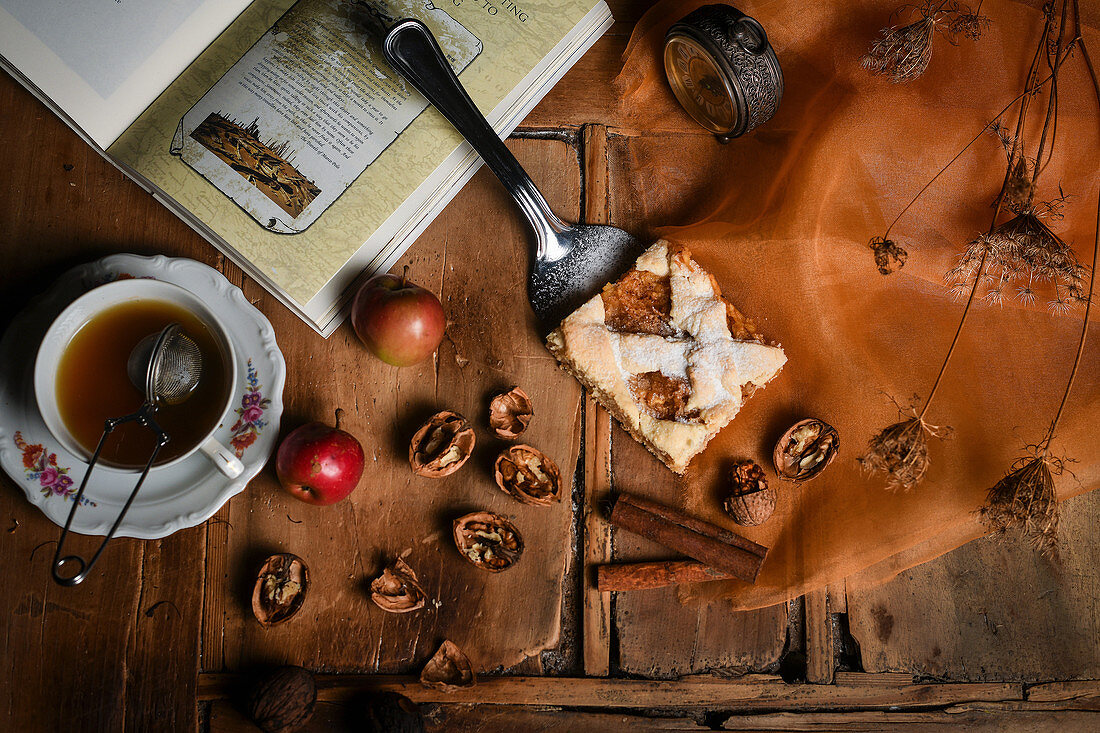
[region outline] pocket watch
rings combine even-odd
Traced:
[[[770,119],[778,108],[783,92],[783,76],[778,60],[764,29],[756,20],[725,4],[704,5],[671,26],[666,34],[664,49],[664,68],[672,90],[680,103],[693,119],[724,142],[744,134]]]

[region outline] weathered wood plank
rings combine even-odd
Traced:
[[[788,616],[785,604],[748,612],[734,612],[726,600],[705,606],[683,606],[677,598],[676,587],[616,594],[614,615],[619,641],[619,665],[622,672],[665,678],[717,669],[752,671],[775,667],[785,646]],[[608,145],[613,220],[648,239],[657,224],[670,224],[673,213],[688,214],[686,203],[697,193],[703,199],[719,175],[717,171],[654,170],[640,167],[643,153],[654,146],[685,145],[718,145],[712,138],[702,138],[626,137],[611,135]],[[716,501],[722,487],[717,486],[706,496],[685,497],[677,477],[615,423],[612,432],[612,472],[617,490],[630,492],[697,513],[691,502]],[[614,533],[616,561],[634,561],[671,558],[668,550],[624,532]],[[698,185],[687,191],[682,182],[697,179]],[[677,180],[678,186],[665,185],[667,178]],[[738,429],[736,422],[726,430]]]
[[[199,669],[203,671],[217,671],[225,668],[225,629],[221,623],[207,623],[206,617],[219,619],[224,618],[226,613],[225,605],[231,600],[225,592],[226,583],[230,575],[227,550],[229,533],[231,529],[228,519],[230,507],[224,506],[204,525],[206,534],[205,541],[206,548],[202,606],[203,618],[201,625],[200,654]]]
[[[949,711],[892,712],[887,711],[750,713],[731,715],[718,723],[719,729],[733,731],[878,732],[888,730],[909,733],[938,733],[946,730],[976,733],[1021,730],[1055,733],[1092,730],[1100,723],[1100,714],[1078,711],[1026,711],[958,709]],[[510,706],[479,706],[456,704],[429,704],[421,707],[429,731],[501,731],[536,730],[542,733],[603,733],[607,731],[703,731],[711,728],[699,720],[686,717],[651,717],[643,715]],[[355,714],[360,710],[356,704],[320,703],[303,733],[357,731]],[[252,733],[256,729],[242,714],[225,701],[218,701],[210,705],[209,733]]]
[[[1061,546],[1060,564],[1043,558],[1017,536],[991,537],[978,540],[924,565],[905,571],[891,582],[869,587],[858,574],[848,581],[848,609],[851,632],[860,645],[865,671],[895,670],[956,680],[1050,680],[1100,677],[1100,587],[1095,578],[1097,548],[1090,539],[1100,519],[1100,495],[1093,492],[1069,500],[1063,505],[1058,533]]]
[[[835,666],[832,626],[829,619],[827,589],[823,588],[811,592],[804,596],[807,668],[806,676],[807,682],[819,684],[828,684],[833,681]]]
[[[1052,702],[1085,700],[1100,701],[1100,681],[1094,680],[1083,680],[1079,681],[1054,682],[1037,684],[1027,687],[1026,691],[1028,700],[1034,702]]]
[[[1083,697],[1069,700],[1044,702],[1018,701],[1007,701],[967,702],[949,706],[944,710],[949,713],[965,711],[990,712],[996,713],[1005,712],[1041,712],[1054,710],[1084,712],[1100,712],[1100,698],[1092,697]]]
[[[842,580],[837,583],[832,584],[828,586],[828,595],[827,599],[828,603],[827,607],[830,614],[847,614],[847,599],[845,583]]]
[[[840,733],[862,731],[876,733],[887,730],[909,733],[939,733],[943,731],[996,732],[1023,730],[1041,733],[1060,733],[1068,730],[1077,731],[1094,730],[1100,723],[1100,714],[1075,711],[1010,712],[995,713],[975,711],[881,712],[806,713],[777,713],[762,715],[734,715],[723,722],[721,730],[742,731],[827,731]]]
[[[292,662],[312,668],[364,672],[402,672],[418,668],[446,637],[454,640],[480,669],[512,666],[558,641],[562,576],[568,561],[571,509],[568,500],[551,507],[523,506],[495,488],[491,467],[502,445],[487,430],[488,399],[494,392],[520,384],[532,398],[536,416],[523,440],[543,449],[560,467],[575,465],[581,436],[579,384],[560,371],[541,343],[524,290],[513,285],[526,279],[529,235],[512,201],[487,171],[482,171],[410,250],[395,271],[409,264],[409,279],[440,294],[449,321],[447,335],[434,360],[402,370],[383,364],[364,350],[347,324],[325,341],[279,306],[269,309],[288,367],[284,433],[310,419],[329,419],[336,406],[346,409],[345,428],[360,438],[369,461],[362,485],[348,500],[332,507],[310,507],[281,492],[271,470],[263,472],[230,506],[227,554],[228,580],[210,579],[230,601],[206,616],[208,639],[224,626],[225,668],[238,670],[255,663]],[[247,605],[249,580],[264,556],[280,550],[300,554],[310,567],[313,587],[300,615],[287,624],[265,630],[256,623]],[[439,481],[413,476],[407,462],[408,440],[422,421],[441,408],[465,413],[476,429],[479,444],[468,466]],[[464,561],[452,545],[450,521],[477,508],[510,515],[525,535],[526,551],[517,567],[497,575],[484,573]],[[552,206],[566,218],[579,217],[580,175],[576,146],[570,141],[538,139],[508,143],[542,186]],[[411,548],[408,558],[433,602],[414,614],[386,615],[370,601],[366,585],[384,562]],[[267,310],[270,301],[259,287],[247,282],[246,295]]]
[[[623,731],[639,732],[701,731],[699,724],[687,717],[657,718],[631,714],[608,712],[584,712],[550,708],[538,709],[527,707],[502,706],[432,705],[425,708],[429,731],[476,731],[480,733],[526,731],[537,731],[541,733],[605,733]]]
[[[131,624],[134,628],[132,645],[128,652],[125,730],[141,732],[156,730],[192,731],[197,727],[197,710],[191,702],[196,697],[199,638],[201,626],[201,606],[187,601],[202,597],[204,573],[204,527],[197,527],[179,532],[167,538],[142,543],[141,591]]]
[[[611,83],[619,67],[619,59],[626,46],[627,37],[619,35],[607,35],[600,39],[535,107],[521,123],[520,128],[544,128],[582,125],[596,121],[612,126],[621,120],[611,117],[617,105]]]
[[[1024,701],[1023,685],[1010,683],[914,683],[889,687],[876,684],[823,685],[787,684],[775,677],[759,675],[731,678],[698,675],[675,680],[646,680],[594,678],[482,677],[475,688],[446,693],[424,688],[416,679],[410,677],[345,674],[318,676],[319,700],[338,701],[371,690],[393,690],[419,703],[478,703],[490,705],[538,705],[567,707],[630,708],[698,708],[743,710],[764,709],[801,710],[943,707],[969,702]],[[198,700],[205,701],[224,699],[239,679],[233,674],[202,674],[199,681]]]
[[[603,516],[602,506],[608,500],[611,487],[611,439],[610,416],[591,395],[586,395],[584,527],[583,550],[584,593],[583,598],[583,630],[582,634],[584,673],[591,676],[604,676],[610,673],[611,593],[598,590],[595,580],[595,567],[609,561],[612,553],[611,528]],[[585,128],[583,144],[585,174],[584,199],[584,217],[587,224],[610,224],[610,200],[607,155],[607,128],[602,125],[592,125]]]
[[[110,545],[87,580],[76,588],[60,588],[49,577],[49,565],[60,530],[24,499],[23,491],[4,475],[0,483],[0,566],[6,570],[6,588],[0,606],[6,629],[0,636],[0,656],[7,661],[0,673],[0,730],[148,730],[153,716],[167,729],[195,729],[194,700],[201,604],[185,601],[201,597],[203,530],[187,531],[157,543],[120,539]],[[6,74],[0,74],[0,164],[5,172],[0,182],[0,251],[6,254],[0,280],[1,330],[11,318],[67,268],[119,251],[189,257],[216,266],[218,254],[182,223],[85,144],[57,118]],[[74,537],[72,549],[80,554],[95,550],[101,538]],[[178,610],[164,604],[145,616],[158,600],[173,600]]]
[[[865,685],[887,687],[901,687],[912,683],[914,679],[913,675],[904,673],[869,673],[842,671],[837,671],[833,679],[836,685],[850,686]]]
[[[481,706],[462,704],[429,704],[421,707],[428,732],[466,731],[511,733],[515,731],[529,730],[541,733],[606,733],[610,731],[701,731],[700,726],[689,718],[656,718],[620,713],[604,713],[571,711],[554,708],[539,709],[511,706]],[[365,699],[343,703],[319,702],[310,721],[298,733],[359,733],[363,731]],[[254,733],[257,729],[242,712],[225,700],[210,704],[209,727],[206,733]]]

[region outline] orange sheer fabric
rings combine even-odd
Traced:
[[[697,260],[715,275],[726,296],[789,354],[789,364],[693,464],[682,484],[684,507],[705,518],[726,523],[716,500],[729,459],[747,455],[770,463],[771,445],[787,426],[803,416],[821,417],[839,429],[842,454],[820,478],[800,486],[784,485],[775,517],[743,533],[772,549],[755,586],[728,580],[681,588],[688,599],[730,598],[738,609],[771,605],[863,570],[882,580],[984,534],[974,511],[1027,444],[1039,441],[1058,407],[1076,350],[1083,309],[1065,317],[1048,314],[1042,294],[1037,305],[977,303],[928,417],[930,423],[955,427],[953,441],[931,441],[932,466],[922,485],[907,493],[889,493],[882,478],[862,475],[856,462],[872,434],[899,418],[888,397],[927,396],[963,310],[944,285],[944,275],[970,238],[987,229],[1005,168],[1005,155],[994,135],[983,135],[917,203],[891,233],[910,252],[907,266],[891,276],[879,275],[868,245],[930,178],[1020,92],[1043,25],[1038,5],[988,0],[980,8],[993,22],[978,42],[962,39],[956,47],[937,35],[930,67],[920,79],[900,85],[862,70],[859,61],[900,0],[840,4],[769,0],[736,4],[766,27],[785,73],[786,91],[774,120],[724,147],[702,134],[668,146],[659,133],[691,126],[667,86],[659,61],[665,29],[703,2],[659,2],[638,22],[617,83],[631,156],[626,164],[634,195],[674,201],[678,186],[705,191],[701,200],[656,209],[683,212],[680,220],[646,222],[657,233],[687,245]],[[1039,199],[1057,196],[1059,186],[1073,196],[1055,230],[1090,262],[1100,182],[1100,136],[1096,103],[1079,56],[1068,61],[1060,80],[1055,154],[1039,183]],[[1095,422],[1100,415],[1100,328],[1093,327],[1076,385],[1053,449],[1079,461],[1056,482],[1061,499],[1095,488],[1100,480],[1100,449]],[[1097,12],[1085,8],[1084,35],[1096,59],[1100,54]],[[1028,127],[1028,145],[1034,145],[1039,119]],[[1045,88],[1031,108],[1046,108]]]

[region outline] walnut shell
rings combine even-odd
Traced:
[[[480,569],[490,572],[501,572],[509,568],[517,562],[524,548],[522,537],[516,527],[510,521],[499,515],[487,512],[475,512],[454,520],[453,527],[454,540],[459,551],[466,559]]]
[[[297,666],[287,666],[279,668],[257,680],[248,691],[246,702],[247,713],[260,729],[268,733],[290,733],[303,727],[311,718],[317,697],[316,684],[313,676],[309,671]]]
[[[440,478],[454,473],[467,461],[473,451],[476,440],[474,432],[466,418],[459,414],[448,411],[441,411],[430,418],[415,434],[410,444],[409,459],[413,471],[418,475],[431,478]]]
[[[533,407],[530,399],[526,393],[517,386],[508,391],[497,395],[490,402],[489,424],[491,428],[498,437],[508,440],[515,439],[526,430],[533,417]]]
[[[500,489],[522,503],[534,505],[549,505],[560,500],[560,490],[561,482],[559,470],[552,460],[540,451],[528,445],[518,444],[505,449],[496,459],[494,470],[495,481]]]
[[[753,461],[742,461],[732,467],[729,477],[730,492],[723,505],[726,512],[734,521],[743,526],[755,526],[763,523],[773,514],[777,498],[775,490],[769,487],[762,468]]]
[[[417,705],[407,698],[395,692],[381,691],[368,694],[362,702],[363,722],[365,727],[355,729],[367,733],[424,733],[426,729],[424,718]]]
[[[393,613],[404,613],[418,610],[425,605],[426,595],[419,583],[416,574],[402,558],[397,558],[391,565],[383,570],[382,574],[371,582],[371,598],[382,610]]]
[[[307,566],[298,556],[286,553],[272,555],[266,559],[257,576],[252,595],[252,610],[260,624],[267,627],[283,623],[298,613],[303,604],[309,588],[309,575]]]
[[[420,675],[420,681],[425,687],[434,688],[444,692],[450,692],[460,689],[476,686],[476,679],[469,660],[459,647],[449,640],[445,640],[432,658],[427,662]]]
[[[814,418],[807,418],[796,423],[788,429],[778,441],[773,452],[773,462],[777,475],[782,479],[798,482],[807,481],[816,477],[832,462],[839,450],[839,436],[835,428],[821,420]]]

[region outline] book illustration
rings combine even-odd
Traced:
[[[297,217],[322,191],[293,166],[293,154],[287,155],[288,143],[265,143],[260,138],[260,131],[257,125],[258,118],[247,126],[213,111],[202,123],[191,132],[190,137],[212,152],[292,217]]]
[[[429,0],[299,0],[180,120],[170,152],[220,190],[264,228],[274,232],[292,234],[306,230],[427,107],[429,103],[385,63],[375,31],[380,18],[417,17],[432,29],[457,74],[467,67],[483,50],[482,42],[464,26]]]

